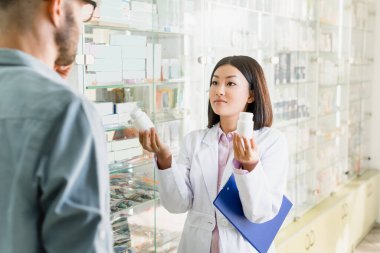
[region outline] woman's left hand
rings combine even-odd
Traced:
[[[259,160],[259,154],[253,138],[249,140],[245,137],[238,134],[234,134],[233,139],[233,144],[234,154],[235,160],[239,161],[242,165],[244,170],[251,171],[254,169],[257,164]]]

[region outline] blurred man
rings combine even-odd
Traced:
[[[105,154],[105,142],[103,128],[91,104],[73,92],[61,77],[66,77],[75,56],[82,21],[90,21],[97,3],[89,0],[0,0],[0,253],[41,252],[67,253],[102,252],[111,252],[112,248],[108,198],[109,185]]]

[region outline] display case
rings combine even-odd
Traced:
[[[176,252],[186,214],[171,214],[161,206],[157,188],[158,183],[152,163],[152,155],[144,151],[138,141],[138,133],[132,124],[130,114],[136,106],[145,111],[152,120],[162,141],[169,145],[175,156],[185,134],[192,130],[206,127],[209,83],[212,70],[219,59],[229,55],[248,55],[256,59],[263,66],[270,92],[274,114],[274,126],[287,136],[289,151],[289,165],[287,194],[295,205],[286,223],[302,215],[353,178],[362,172],[370,156],[368,152],[368,128],[371,120],[370,101],[371,73],[373,64],[375,1],[371,0],[288,0],[254,0],[102,0],[92,21],[83,25],[83,34],[76,60],[75,79],[80,91],[90,100],[94,102],[102,118],[106,134],[111,187],[111,218],[114,236],[114,252]]]
[[[100,2],[92,21],[84,24],[81,42],[76,60],[77,64],[77,82],[84,95],[93,102],[103,121],[107,143],[107,154],[110,174],[111,206],[111,218],[114,240],[114,252],[176,252],[185,216],[171,214],[161,206],[157,188],[158,183],[152,163],[152,155],[143,150],[138,139],[138,130],[132,125],[131,112],[137,108],[142,109],[152,120],[161,141],[170,147],[176,157],[183,136],[184,120],[184,92],[186,71],[185,64],[184,1],[149,1],[139,0],[130,1],[104,0]]]
[[[217,61],[228,55],[246,54],[254,58],[263,66],[269,88],[274,112],[274,127],[279,129],[287,136],[290,158],[288,181],[288,194],[295,204],[287,222],[298,218],[328,196],[339,190],[343,185],[362,172],[366,162],[370,157],[368,151],[368,129],[371,115],[369,94],[371,83],[373,44],[374,38],[373,33],[375,14],[374,1],[304,0],[283,1],[279,0],[263,1],[205,0],[198,6],[203,18],[199,18],[197,36],[202,39],[203,45],[197,48],[196,55],[202,68],[203,83],[198,86],[206,94],[197,101],[203,101],[203,121],[198,124],[200,128],[207,124],[207,111],[209,80],[211,72]],[[240,18],[227,18],[232,16]]]
[[[349,125],[348,152],[349,154],[348,167],[351,174],[362,174],[367,167],[368,169],[368,163],[371,158],[369,150],[369,127],[372,114],[370,105],[371,103],[371,96],[372,74],[374,61],[375,33],[374,29],[376,13],[375,12],[375,1],[353,1],[352,8],[350,55],[349,61],[350,65],[349,86],[349,99],[350,107],[349,112],[350,116]]]

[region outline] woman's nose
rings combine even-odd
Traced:
[[[218,85],[216,89],[216,95],[221,96],[219,95],[224,95],[225,91],[224,90],[224,85]]]

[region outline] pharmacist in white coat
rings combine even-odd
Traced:
[[[285,189],[288,164],[287,145],[284,135],[270,127],[272,123],[272,112],[270,98],[262,68],[255,60],[247,56],[230,56],[219,61],[212,72],[209,96],[209,121],[207,129],[194,131],[188,134],[184,140],[177,161],[172,160],[172,155],[168,147],[160,141],[154,129],[140,133],[140,141],[145,149],[155,153],[155,164],[159,181],[159,190],[161,202],[166,209],[173,213],[188,213],[178,251],[182,253],[212,253],[257,252],[213,205],[213,201],[232,173],[234,173],[245,216],[252,222],[264,222],[275,216],[279,210]],[[237,123],[240,112],[252,112],[254,116],[254,131],[253,138],[249,139],[236,134]],[[268,252],[275,252],[273,244]]]

